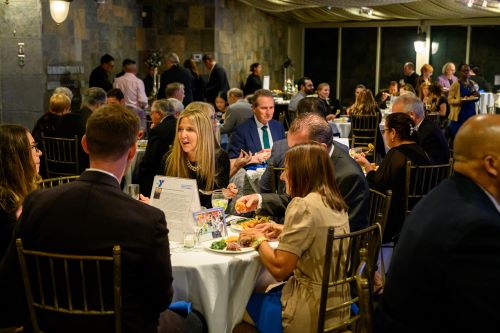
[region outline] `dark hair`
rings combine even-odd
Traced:
[[[416,141],[417,137],[417,131],[415,123],[411,117],[407,113],[401,112],[393,113],[388,115],[385,119],[385,129],[387,130],[394,129],[399,140],[404,141]]]
[[[269,97],[273,98],[273,95],[271,91],[266,89],[259,89],[255,91],[253,95],[253,101],[252,105],[254,108],[258,106],[258,101],[259,97]]]
[[[120,101],[124,99],[124,95],[120,88],[113,88],[107,92],[107,97],[113,97]]]
[[[410,83],[406,83],[399,88],[400,89],[404,89],[402,90],[410,92],[416,95],[415,89],[414,89],[413,85],[409,84]]]
[[[320,99],[316,97],[305,97],[298,102],[297,107],[297,114],[312,113],[318,113],[319,111]]]
[[[199,74],[197,66],[195,62],[195,61],[191,58],[184,60],[183,67],[184,67],[191,70],[192,74],[193,72],[196,79],[197,78],[199,77]]]
[[[130,147],[136,142],[139,129],[139,118],[133,111],[116,104],[108,104],[98,108],[92,113],[87,122],[86,131],[86,137],[90,158],[107,159],[114,159],[119,158],[125,154]]]
[[[202,58],[202,60],[203,62],[208,61],[212,61],[213,59],[213,57],[212,56],[208,54],[204,54]]]
[[[301,78],[300,78],[297,83],[298,88],[300,91],[301,86],[304,86],[305,85],[305,81],[308,80],[312,81],[311,80],[309,77],[305,77],[305,76]]]
[[[291,197],[304,197],[313,192],[318,192],[322,197],[324,203],[332,209],[339,211],[347,211],[347,207],[338,188],[335,178],[335,173],[333,163],[329,156],[328,152],[318,143],[312,143],[300,144],[289,149],[285,156],[285,168],[287,168],[288,176],[287,176]]]
[[[14,214],[21,205],[25,197],[36,188],[35,180],[38,178],[37,173],[36,166],[33,161],[31,149],[27,134],[28,130],[20,125],[0,124],[0,207],[8,213]]]
[[[441,96],[443,92],[442,87],[439,83],[435,82],[433,82],[429,87],[429,92],[434,95],[437,96]]]
[[[366,89],[366,86],[363,84],[357,84],[355,87],[355,89],[359,89],[358,88],[362,89]]]
[[[333,139],[333,132],[331,127],[325,119],[320,115],[316,113],[304,113],[297,116],[291,124],[289,128],[288,133],[297,133],[303,131],[307,131],[309,135],[309,139],[316,142],[325,144],[329,147],[331,146]]]
[[[102,56],[100,60],[100,64],[102,65],[103,64],[108,63],[115,60],[111,55],[107,54],[106,54]]]
[[[251,64],[250,67],[250,71],[253,72],[254,72],[256,68],[260,65],[257,61],[256,63]]]
[[[137,63],[134,60],[127,58],[124,60],[123,59],[122,66],[123,67],[124,67],[129,65],[133,65]]]

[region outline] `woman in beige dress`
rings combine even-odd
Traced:
[[[264,294],[254,293],[247,307],[248,313],[260,333],[282,331],[286,333],[295,332],[299,333],[316,332],[317,326],[325,244],[328,227],[335,226],[335,235],[349,233],[347,209],[335,181],[333,165],[324,145],[315,143],[293,146],[287,153],[285,159],[285,169],[281,176],[286,184],[286,190],[292,199],[287,208],[284,225],[274,224],[262,224],[252,230],[245,230],[240,235],[240,243],[251,243],[258,252],[264,265],[277,281],[285,281],[282,290],[268,292]],[[339,304],[349,299],[349,287],[343,286],[329,293],[328,305]],[[334,322],[349,318],[349,311],[340,311],[328,320]],[[278,249],[272,249],[267,240],[279,237]],[[333,256],[339,256],[338,244],[334,248]],[[271,309],[275,309],[274,315],[268,315]]]

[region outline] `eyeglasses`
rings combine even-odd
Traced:
[[[34,142],[34,143],[30,145],[30,149],[34,149],[36,153],[40,152],[40,150],[38,146],[38,143]]]

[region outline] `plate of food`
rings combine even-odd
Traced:
[[[266,217],[257,215],[253,218],[243,219],[231,224],[231,229],[235,230],[235,231],[239,232],[243,230],[255,228],[254,227],[258,224],[269,222],[273,222],[268,218],[270,217]]]
[[[230,254],[239,254],[254,251],[253,247],[244,247],[238,243],[239,237],[237,236],[230,236],[228,237],[220,238],[215,240],[203,243],[202,246],[207,250],[219,253]]]
[[[479,97],[475,96],[465,96],[461,98],[464,101],[475,101],[479,99]]]

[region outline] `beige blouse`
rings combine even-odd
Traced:
[[[335,234],[342,234],[349,233],[348,215],[345,211],[340,212],[332,210],[324,203],[320,194],[316,193],[311,193],[303,198],[296,197],[289,204],[286,211],[284,227],[280,236],[278,249],[296,254],[299,258],[293,275],[286,283],[283,289],[281,298],[282,308],[282,324],[284,333],[299,333],[316,332],[318,316],[323,265],[327,234],[327,229],[330,225],[335,227]],[[328,306],[341,303],[349,299],[350,293],[348,286],[341,286],[335,290],[331,290],[328,301]],[[327,325],[349,318],[349,311],[342,311],[327,319]],[[338,243],[334,242],[333,257],[338,256]]]

